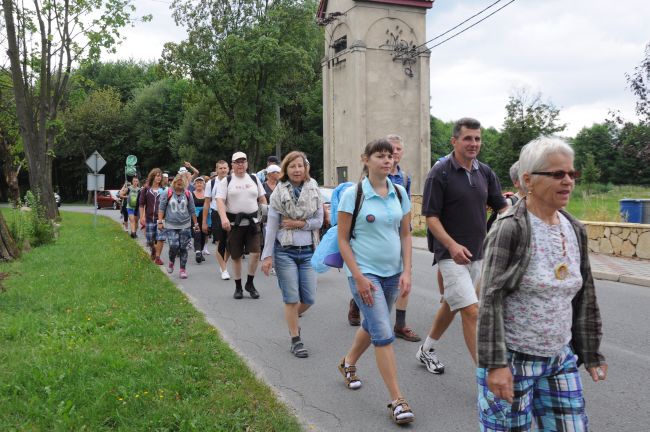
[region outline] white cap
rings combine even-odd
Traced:
[[[240,151],[239,152],[235,152],[232,156],[232,161],[235,161],[239,159],[247,159],[247,158],[246,154]]]
[[[266,168],[267,175],[269,173],[279,173],[281,170],[279,166],[274,164],[270,165]]]
[[[178,173],[179,174],[183,174],[188,172],[187,168],[183,166],[179,168]]]

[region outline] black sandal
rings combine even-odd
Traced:
[[[299,340],[294,343],[293,341],[290,348],[290,350],[294,355],[295,357],[300,358],[307,358],[309,354],[308,355],[308,351],[305,347],[304,349],[303,341]]]

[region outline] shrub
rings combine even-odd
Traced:
[[[54,242],[55,236],[55,230],[52,221],[48,220],[46,216],[45,209],[41,202],[40,194],[27,191],[24,201],[18,202],[16,206],[12,211],[12,215],[8,221],[8,226],[10,233],[18,247],[22,249],[26,246],[36,247]],[[20,209],[25,207],[29,207],[28,212]]]

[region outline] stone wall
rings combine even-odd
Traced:
[[[646,259],[650,259],[650,225],[646,224],[583,221],[586,227],[589,240],[589,248],[591,252],[620,256]],[[413,229],[417,231],[426,229],[426,219],[421,215],[422,203],[422,195],[412,195],[412,221]]]
[[[589,248],[591,252],[628,257],[633,257],[645,259],[650,259],[650,225],[646,224],[601,222],[583,221],[586,226],[589,239]]]

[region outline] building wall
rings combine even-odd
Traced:
[[[429,52],[421,53],[410,66],[411,77],[401,61],[393,61],[394,35],[400,41],[411,45],[419,45],[425,41],[425,9],[381,4],[361,3],[340,0],[328,3],[328,12],[349,10],[346,15],[326,26],[326,55],[323,60],[325,185],[335,185],[339,183],[336,167],[347,166],[347,180],[358,181],[362,171],[360,156],[368,142],[394,132],[403,137],[405,146],[404,156],[400,164],[405,171],[412,176],[412,192],[421,192],[423,180],[430,168],[429,93]],[[347,49],[336,54],[330,44],[345,35],[347,39]]]

